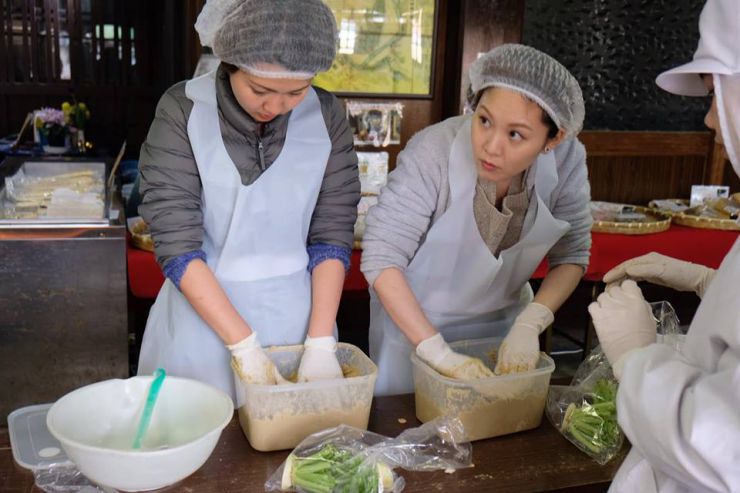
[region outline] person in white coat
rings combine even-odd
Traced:
[[[740,492],[740,286],[740,238],[725,258],[718,271],[653,253],[624,263],[606,274],[604,281],[612,284],[589,308],[602,347],[620,383],[617,399],[619,423],[633,447],[614,479],[610,492]],[[740,16],[740,3],[736,0],[708,0],[699,20],[700,40],[693,61],[663,73],[657,79],[657,85],[670,92],[688,96],[714,95],[705,119],[705,124],[716,132],[716,141],[723,144],[735,172],[740,176]],[[643,280],[685,291],[695,291],[702,299],[680,350],[656,343],[656,324],[635,280]]]
[[[552,322],[556,311],[576,287],[588,264],[591,220],[588,205],[590,197],[584,146],[575,138],[583,123],[584,105],[579,84],[566,68],[549,56],[529,46],[510,44],[497,47],[479,58],[469,69],[475,114],[451,118],[415,134],[398,158],[397,166],[368,215],[363,240],[362,270],[371,286],[370,355],[379,367],[375,395],[391,395],[414,391],[410,355],[412,351],[443,375],[463,380],[492,376],[491,369],[481,361],[452,351],[447,342],[493,336],[504,338],[498,354],[497,373],[534,369],[540,355],[538,335]],[[545,256],[551,268],[534,298],[528,280]]]
[[[350,253],[353,223],[360,194],[357,167],[348,124],[336,97],[311,85],[314,74],[330,69],[336,52],[336,26],[333,13],[322,0],[208,0],[195,25],[203,46],[211,47],[221,64],[217,70],[172,87],[162,101],[181,101],[159,112],[146,142],[148,161],[142,172],[145,194],[141,209],[151,226],[157,255],[161,257],[175,248],[165,241],[184,228],[194,251],[179,255],[163,266],[167,278],[151,311],[143,339],[138,374],[147,374],[161,366],[170,374],[201,380],[230,394],[238,407],[243,405],[242,382],[262,384],[284,383],[262,346],[305,344],[298,372],[298,381],[343,378],[336,352],[336,315]],[[326,237],[349,238],[350,242],[329,245],[312,241],[315,226],[321,223]],[[173,188],[183,200],[170,198]]]

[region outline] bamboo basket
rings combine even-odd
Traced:
[[[737,220],[729,219],[712,218],[682,213],[677,213],[672,216],[673,223],[694,228],[708,229],[712,229],[734,231],[740,231],[740,225]]]
[[[636,235],[652,234],[661,232],[669,229],[671,222],[671,217],[663,212],[658,210],[640,206],[632,206],[635,212],[642,213],[654,218],[655,220],[638,222],[594,221],[592,227],[592,232],[617,234]]]
[[[130,230],[132,239],[132,243],[138,248],[147,251],[154,252],[153,240],[146,224],[142,219],[134,223]]]
[[[710,229],[734,231],[740,231],[740,225],[737,220],[731,219],[705,217],[683,212],[675,212],[657,208],[652,200],[649,205],[654,210],[670,216],[673,223],[684,226],[702,229]],[[740,203],[740,193],[736,193],[731,196],[733,201]],[[684,199],[667,199],[669,200],[683,203],[687,205],[689,201]]]

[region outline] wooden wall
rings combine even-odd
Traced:
[[[57,106],[73,96],[88,103],[94,115],[88,136],[101,147],[116,150],[125,138],[128,142],[127,157],[137,157],[139,147],[146,135],[157,101],[166,88],[192,74],[201,51],[193,25],[205,0],[90,0],[91,11],[82,11],[83,0],[0,0],[0,137],[16,132],[29,111],[46,105]],[[727,183],[740,192],[740,184],[731,169],[713,148],[710,132],[677,133],[661,132],[587,132],[581,135],[588,149],[592,192],[594,199],[639,203],[666,196],[687,197],[690,185],[696,183]],[[524,5],[521,0],[438,0],[432,96],[400,99],[405,105],[402,127],[402,144],[387,147],[393,166],[397,154],[412,135],[427,126],[460,112],[467,84],[466,72],[478,54],[502,43],[521,41]],[[68,81],[60,78],[59,46],[60,35],[68,32],[72,76]],[[99,35],[105,25],[118,27],[112,40],[102,40]],[[352,98],[379,101],[383,98]],[[137,64],[131,64],[134,50]],[[132,39],[130,27],[137,33]],[[378,150],[371,147],[357,150]]]
[[[579,137],[587,148],[587,159],[593,199],[606,201],[645,205],[651,200],[665,198],[689,198],[691,185],[698,184],[729,184],[726,179],[726,170],[731,168],[720,148],[715,147],[712,132],[652,132],[583,131]]]
[[[138,0],[0,0],[0,137],[18,131],[27,113],[43,106],[59,107],[62,102],[75,98],[88,104],[93,117],[86,135],[101,148],[114,154],[124,139],[128,142],[128,157],[137,157],[139,148],[145,137],[158,99],[167,87],[190,76],[194,68],[194,51],[199,49],[193,41],[192,26],[185,26],[186,14],[198,4],[198,0],[162,0],[154,2]],[[68,41],[70,74],[69,78],[63,77],[61,55],[65,50],[59,48]]]

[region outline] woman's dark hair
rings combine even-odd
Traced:
[[[548,131],[547,138],[552,139],[556,137],[559,131],[559,129],[553,120],[550,116],[546,111],[542,110],[542,122],[548,127]]]
[[[239,70],[239,67],[236,66],[232,64],[224,62],[221,62],[225,69],[226,69],[227,73],[232,74]]]

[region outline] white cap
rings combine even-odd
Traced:
[[[691,62],[661,73],[656,80],[657,85],[667,91],[678,95],[693,96],[707,96],[707,91],[701,79],[701,74],[736,74],[740,72],[740,2],[736,0],[708,0],[703,9],[699,21],[699,27],[700,37],[697,49]]]

